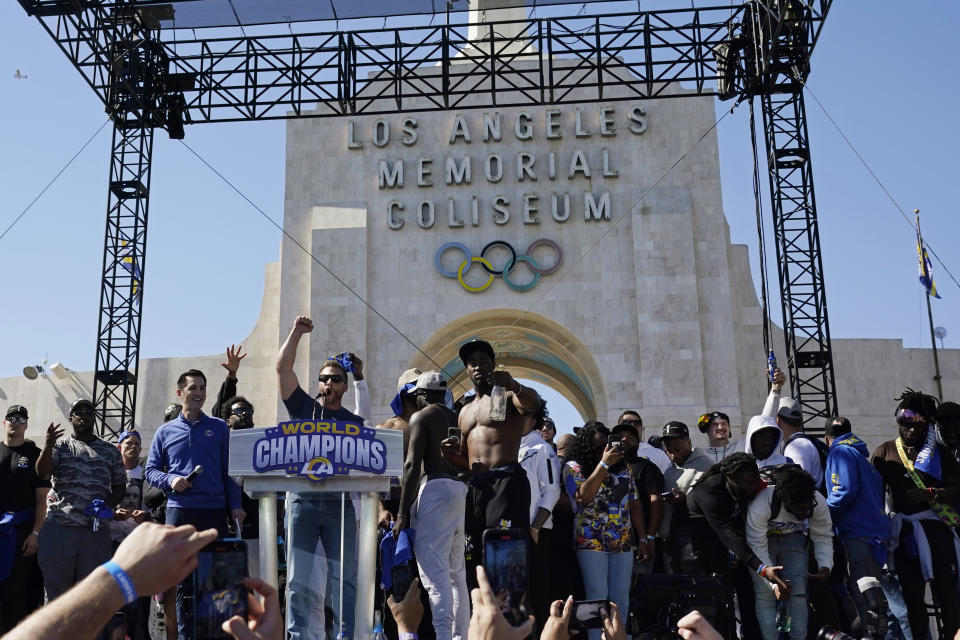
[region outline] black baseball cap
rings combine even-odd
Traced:
[[[670,438],[682,438],[689,437],[689,429],[685,423],[678,421],[670,421],[664,425],[661,435],[661,439],[664,440]]]
[[[88,399],[82,398],[73,402],[70,408],[69,414],[73,414],[79,407],[84,406],[89,407],[89,409],[95,411],[95,406],[93,402]]]
[[[468,355],[474,351],[479,350],[487,354],[491,360],[495,360],[495,353],[491,344],[483,340],[475,339],[467,342],[459,348],[459,355],[461,360],[465,364]]]
[[[4,417],[8,418],[15,415],[20,415],[25,418],[28,418],[28,413],[27,408],[21,405],[16,404],[8,407],[8,408]]]
[[[638,430],[634,424],[630,423],[620,423],[613,427],[611,434],[613,435],[617,435],[624,432],[629,432],[638,440],[640,439],[640,435]]]

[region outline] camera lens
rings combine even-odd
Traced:
[[[825,625],[818,631],[817,640],[856,640],[855,638],[837,629],[827,625]]]

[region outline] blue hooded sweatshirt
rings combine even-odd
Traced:
[[[836,533],[842,541],[851,538],[874,538],[885,539],[890,536],[890,522],[884,511],[883,481],[868,459],[868,450],[866,444],[854,434],[850,433],[833,439],[826,462],[825,475],[828,505]]]

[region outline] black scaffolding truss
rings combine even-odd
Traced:
[[[176,5],[132,0],[18,0],[28,13],[36,17],[100,98],[114,121],[114,131],[94,391],[104,435],[130,428],[134,425],[140,330],[139,299],[143,291],[153,129],[164,127],[173,138],[183,138],[185,125],[212,122],[319,117],[698,96],[762,100],[789,376],[808,420],[833,414],[837,407],[802,85],[809,72],[809,60],[832,0],[753,0],[741,5],[451,24],[448,15],[435,15],[443,24],[349,30],[312,30],[318,23],[263,24],[204,30],[160,29],[172,19]]]

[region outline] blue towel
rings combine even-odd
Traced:
[[[414,559],[413,547],[415,538],[415,530],[411,528],[404,528],[396,540],[390,531],[383,538],[380,543],[381,559],[381,587],[389,592],[392,586],[392,566],[406,563]]]
[[[400,416],[403,412],[403,406],[402,402],[403,396],[411,391],[415,386],[416,382],[411,382],[404,385],[400,391],[395,396],[390,404],[395,416]]]
[[[343,352],[330,358],[331,360],[335,360],[347,373],[354,374],[355,370],[354,364],[348,352]]]
[[[106,504],[104,500],[98,498],[94,500],[84,508],[83,513],[85,515],[91,516],[95,518],[109,520],[114,518],[114,511],[108,506]]]
[[[17,552],[16,545],[16,526],[33,518],[35,514],[33,507],[15,512],[7,512],[0,515],[0,582],[4,581],[9,575]]]

